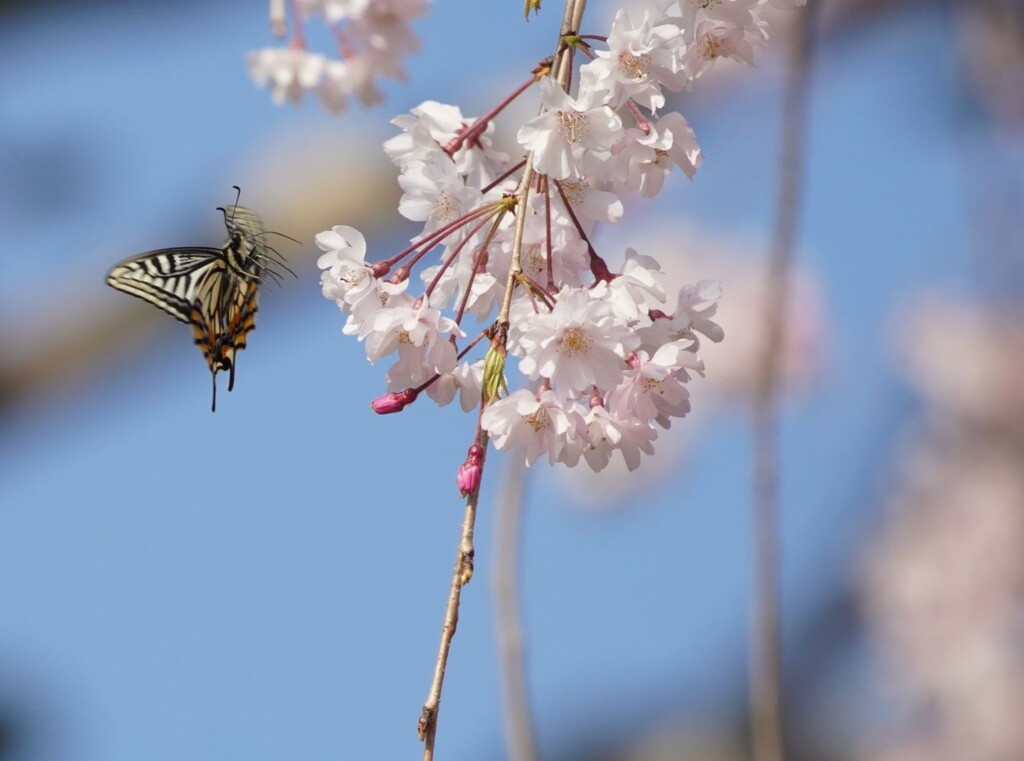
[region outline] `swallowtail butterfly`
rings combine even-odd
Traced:
[[[213,376],[213,394],[212,409],[216,410],[216,374],[223,369],[229,373],[228,390],[232,390],[235,377],[236,353],[245,347],[248,333],[254,329],[254,320],[258,305],[258,287],[266,275],[280,279],[276,267],[281,267],[290,272],[277,251],[266,242],[267,233],[257,213],[238,205],[227,207],[218,207],[224,216],[228,239],[221,247],[190,247],[158,249],[137,255],[115,265],[107,275],[106,282],[114,288],[146,301],[192,327],[195,342],[204,355]]]

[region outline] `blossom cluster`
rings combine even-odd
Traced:
[[[420,45],[409,25],[410,20],[425,13],[429,0],[293,0],[293,35],[287,47],[266,47],[248,54],[248,70],[257,85],[269,87],[275,102],[300,102],[306,92],[315,93],[327,109],[335,112],[343,110],[350,98],[355,97],[365,105],[373,105],[382,99],[374,81],[376,77],[405,79],[402,57],[418,50]],[[312,17],[322,18],[337,43],[338,58],[308,50],[303,29],[305,20]]]
[[[528,464],[545,455],[549,462],[603,469],[616,451],[633,470],[662,430],[691,409],[687,383],[705,370],[699,351],[703,340],[720,341],[724,333],[714,320],[720,288],[713,280],[682,286],[673,312],[665,313],[665,276],[657,259],[627,247],[613,271],[592,243],[595,224],[621,220],[626,195],[656,196],[675,170],[692,179],[703,158],[693,130],[680,112],[666,111],[666,91],[683,91],[720,57],[752,62],[753,50],[767,39],[764,0],[684,0],[649,4],[638,12],[619,11],[607,38],[574,33],[563,36],[559,60],[542,62],[523,86],[482,118],[465,117],[457,106],[428,101],[393,121],[401,131],[383,147],[400,172],[400,214],[424,225],[409,247],[389,259],[367,262],[365,238],[354,228],[340,225],[317,236],[323,293],[347,315],[343,332],[364,342],[370,362],[395,355],[386,375],[389,394],[373,403],[380,413],[399,411],[424,392],[440,405],[459,398],[464,411],[480,406],[479,427],[499,449],[519,448]],[[510,101],[534,84],[540,91],[541,113],[518,127],[515,137],[526,158],[514,161],[494,147],[495,118]],[[508,357],[516,359],[523,382],[509,392],[506,371]],[[570,61],[579,51],[590,59],[575,72]],[[466,328],[471,315],[481,327],[476,334]],[[423,261],[438,248],[439,260]]]

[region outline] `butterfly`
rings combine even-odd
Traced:
[[[127,259],[115,265],[107,275],[106,282],[114,288],[146,301],[192,327],[195,342],[202,352],[212,373],[213,396],[212,411],[216,409],[217,373],[223,370],[229,372],[228,391],[233,390],[237,352],[246,347],[247,336],[255,327],[254,319],[258,306],[258,288],[266,275],[280,281],[279,266],[294,275],[277,251],[266,242],[267,233],[258,214],[238,205],[236,196],[236,203],[228,208],[217,207],[223,213],[229,239],[220,247],[188,247],[157,249]]]

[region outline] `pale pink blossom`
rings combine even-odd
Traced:
[[[404,131],[384,143],[386,154],[400,167],[419,161],[425,161],[430,154],[440,152],[476,123],[477,119],[464,117],[458,107],[433,101],[425,101],[408,113],[395,118],[391,122]],[[464,176],[469,185],[480,188],[490,183],[504,168],[508,161],[508,155],[492,148],[492,135],[495,127],[492,121],[478,136],[471,140],[462,141],[451,157],[458,173]]]
[[[594,90],[605,93],[610,107],[617,108],[631,100],[652,111],[664,107],[665,101],[661,88],[665,86],[678,91],[685,83],[681,65],[673,49],[680,29],[662,19],[658,24],[652,23],[649,15],[644,13],[641,22],[635,23],[625,9],[619,9],[607,40],[608,50],[596,50],[594,60],[581,67],[581,75]]]
[[[557,396],[550,390],[537,393],[523,389],[512,392],[509,396],[491,403],[483,410],[480,424],[500,451],[515,446],[523,452],[528,466],[541,455],[547,453],[551,464],[555,463],[576,434],[578,423],[570,414],[577,416],[575,412],[567,411]]]
[[[540,82],[544,111],[519,128],[517,139],[521,147],[533,152],[535,169],[557,180],[580,178],[580,167],[588,152],[607,151],[621,135],[622,124],[617,114],[605,104],[597,100],[598,94],[594,91],[584,90],[576,100],[567,93],[550,77],[543,77]]]
[[[677,112],[670,112],[650,126],[649,132],[645,133],[639,129],[627,129],[624,136],[612,149],[613,158],[608,163],[606,171],[616,182],[616,186],[631,191],[638,191],[645,197],[653,197],[659,193],[673,166],[678,166],[691,181],[704,158],[693,131],[685,118]]]
[[[260,86],[269,86],[275,103],[280,104],[286,101],[301,102],[305,93],[317,87],[327,61],[323,55],[309,52],[303,49],[289,48],[265,48],[249,53],[247,59],[249,71],[255,83]]]
[[[593,471],[599,471],[606,467],[615,451],[620,451],[629,471],[638,469],[641,461],[641,453],[654,454],[653,442],[657,437],[657,432],[653,427],[631,417],[620,419],[613,416],[608,410],[601,406],[596,406],[589,411],[585,418],[586,428],[586,443],[581,453]]]
[[[399,212],[408,219],[425,222],[423,234],[432,232],[472,210],[481,198],[480,191],[476,188],[468,186],[449,157],[442,153],[429,155],[425,161],[411,164],[399,178],[399,183],[404,192],[399,203]]]
[[[614,416],[620,419],[636,418],[641,421],[657,421],[662,427],[669,428],[671,417],[684,417],[690,410],[690,394],[684,383],[689,380],[688,369],[703,375],[703,363],[695,354],[679,343],[672,343],[661,346],[652,358],[644,351],[637,352],[621,383],[608,397],[607,406]]]
[[[621,380],[625,367],[625,354],[639,346],[639,339],[627,325],[616,317],[609,302],[592,297],[590,290],[565,287],[558,293],[553,311],[528,316],[522,320],[517,343],[520,370],[530,379],[546,378],[559,398],[568,398],[584,392],[595,385],[603,389],[613,388]]]

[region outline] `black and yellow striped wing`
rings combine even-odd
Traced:
[[[245,347],[247,334],[254,328],[254,318],[257,308],[258,280],[238,276],[229,266],[224,248],[173,248],[157,250],[136,256],[115,265],[108,274],[106,282],[114,288],[149,302],[177,319],[191,325],[195,341],[207,362],[213,377],[213,396],[212,409],[216,409],[216,373],[221,370],[229,370],[229,390],[233,389],[236,352]]]
[[[224,274],[225,260],[223,250],[216,248],[168,248],[148,252],[127,259],[114,266],[107,275],[107,283],[114,288],[149,302],[182,322],[190,323],[192,310],[198,294],[203,287],[208,288]]]

